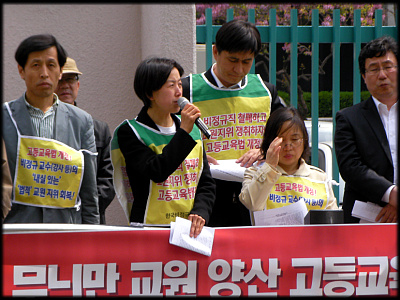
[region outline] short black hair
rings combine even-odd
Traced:
[[[364,46],[360,52],[358,60],[359,60],[359,65],[360,73],[364,75],[366,70],[365,65],[366,59],[376,57],[380,57],[386,55],[387,52],[392,52],[397,57],[398,48],[397,43],[393,37],[389,36],[383,36],[373,40],[369,42]]]
[[[151,107],[151,100],[148,98],[153,96],[153,92],[157,91],[164,85],[168,78],[173,68],[177,68],[180,75],[182,77],[184,70],[180,64],[173,59],[156,57],[152,57],[142,61],[138,66],[136,70],[134,81],[134,90],[137,95],[143,102],[146,107]]]
[[[28,57],[31,52],[42,51],[51,47],[55,46],[57,50],[58,62],[60,66],[60,70],[64,65],[68,55],[64,48],[58,42],[54,36],[50,34],[41,34],[37,35],[33,35],[27,38],[21,42],[17,49],[15,53],[15,58],[18,64],[24,69],[26,64]]]
[[[272,142],[278,135],[283,125],[286,121],[290,122],[288,129],[292,128],[293,126],[297,126],[303,134],[303,151],[301,157],[308,162],[311,152],[309,144],[309,138],[307,130],[303,119],[297,109],[293,107],[280,107],[272,112],[266,124],[262,143],[260,148],[263,159],[265,159],[267,151],[269,147]]]
[[[254,24],[250,22],[242,20],[233,20],[223,24],[216,34],[216,40],[215,45],[219,54],[223,51],[231,52],[245,52],[249,51],[256,56],[259,52],[261,48],[261,39],[260,34],[258,30]]]

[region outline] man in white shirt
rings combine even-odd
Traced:
[[[397,43],[393,38],[385,36],[367,43],[361,51],[359,57],[360,72],[371,95],[369,99],[351,107],[339,111],[336,115],[335,149],[340,173],[346,183],[343,201],[344,219],[346,223],[356,223],[360,220],[351,216],[355,200],[376,203],[383,207],[375,220],[381,222],[397,222],[398,188],[398,161],[397,157],[398,119],[398,108]]]
[[[276,86],[262,80],[258,74],[249,74],[256,55],[258,54],[261,48],[261,40],[259,31],[254,24],[241,20],[233,20],[222,25],[218,31],[213,49],[213,56],[216,62],[210,69],[201,74],[192,74],[182,79],[183,95],[200,108],[202,119],[206,122],[212,134],[211,138],[203,140],[209,163],[216,164],[222,160],[233,160],[242,167],[249,167],[260,159],[259,145],[263,136],[263,130],[271,112],[283,105],[278,94]],[[243,182],[237,182],[215,179],[217,186],[216,199],[208,226],[216,227],[251,226],[250,213],[238,199]]]

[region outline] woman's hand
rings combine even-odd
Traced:
[[[189,219],[192,223],[190,231],[190,237],[194,237],[195,238],[201,233],[202,229],[205,224],[205,219],[198,215],[194,214],[190,214],[188,217],[188,221]]]
[[[188,134],[192,131],[194,123],[195,123],[196,119],[200,117],[201,115],[199,108],[191,103],[187,103],[183,110],[181,112],[181,123],[180,127],[186,131]]]
[[[267,151],[266,156],[266,163],[276,168],[279,162],[279,154],[281,149],[281,145],[283,140],[284,139],[280,137],[276,137],[271,143]]]

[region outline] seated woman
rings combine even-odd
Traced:
[[[215,199],[215,183],[211,175],[208,163],[203,146],[200,130],[194,125],[195,121],[201,114],[199,109],[194,105],[189,103],[181,110],[181,118],[174,115],[180,111],[178,100],[182,95],[182,87],[181,78],[184,72],[183,68],[175,61],[171,59],[154,57],[141,62],[137,68],[134,80],[134,89],[138,97],[143,101],[144,105],[137,117],[131,120],[126,120],[115,130],[114,137],[117,136],[118,145],[125,159],[126,169],[134,199],[130,213],[130,221],[145,224],[169,224],[174,221],[177,216],[189,219],[192,223],[190,235],[196,237],[200,232],[209,219]]]
[[[330,181],[328,181],[326,173],[322,170],[306,163],[310,150],[307,131],[303,120],[297,110],[292,107],[282,107],[273,112],[266,123],[261,149],[261,159],[266,162],[245,169],[242,189],[238,199],[251,211],[257,211],[276,208],[292,204],[303,198],[308,209],[338,209]]]

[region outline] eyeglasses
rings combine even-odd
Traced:
[[[283,150],[286,146],[290,146],[294,148],[295,148],[299,147],[302,143],[303,142],[303,138],[298,138],[300,139],[292,139],[288,141],[290,142],[282,142],[282,148]]]
[[[78,81],[79,80],[79,76],[78,75],[74,75],[76,76],[63,78],[59,80],[59,84],[61,84],[65,82],[68,84],[72,84]]]
[[[365,72],[370,74],[373,75],[377,75],[382,69],[386,74],[390,73],[395,72],[398,66],[396,65],[390,65],[380,68],[374,67],[370,69],[365,71]]]

